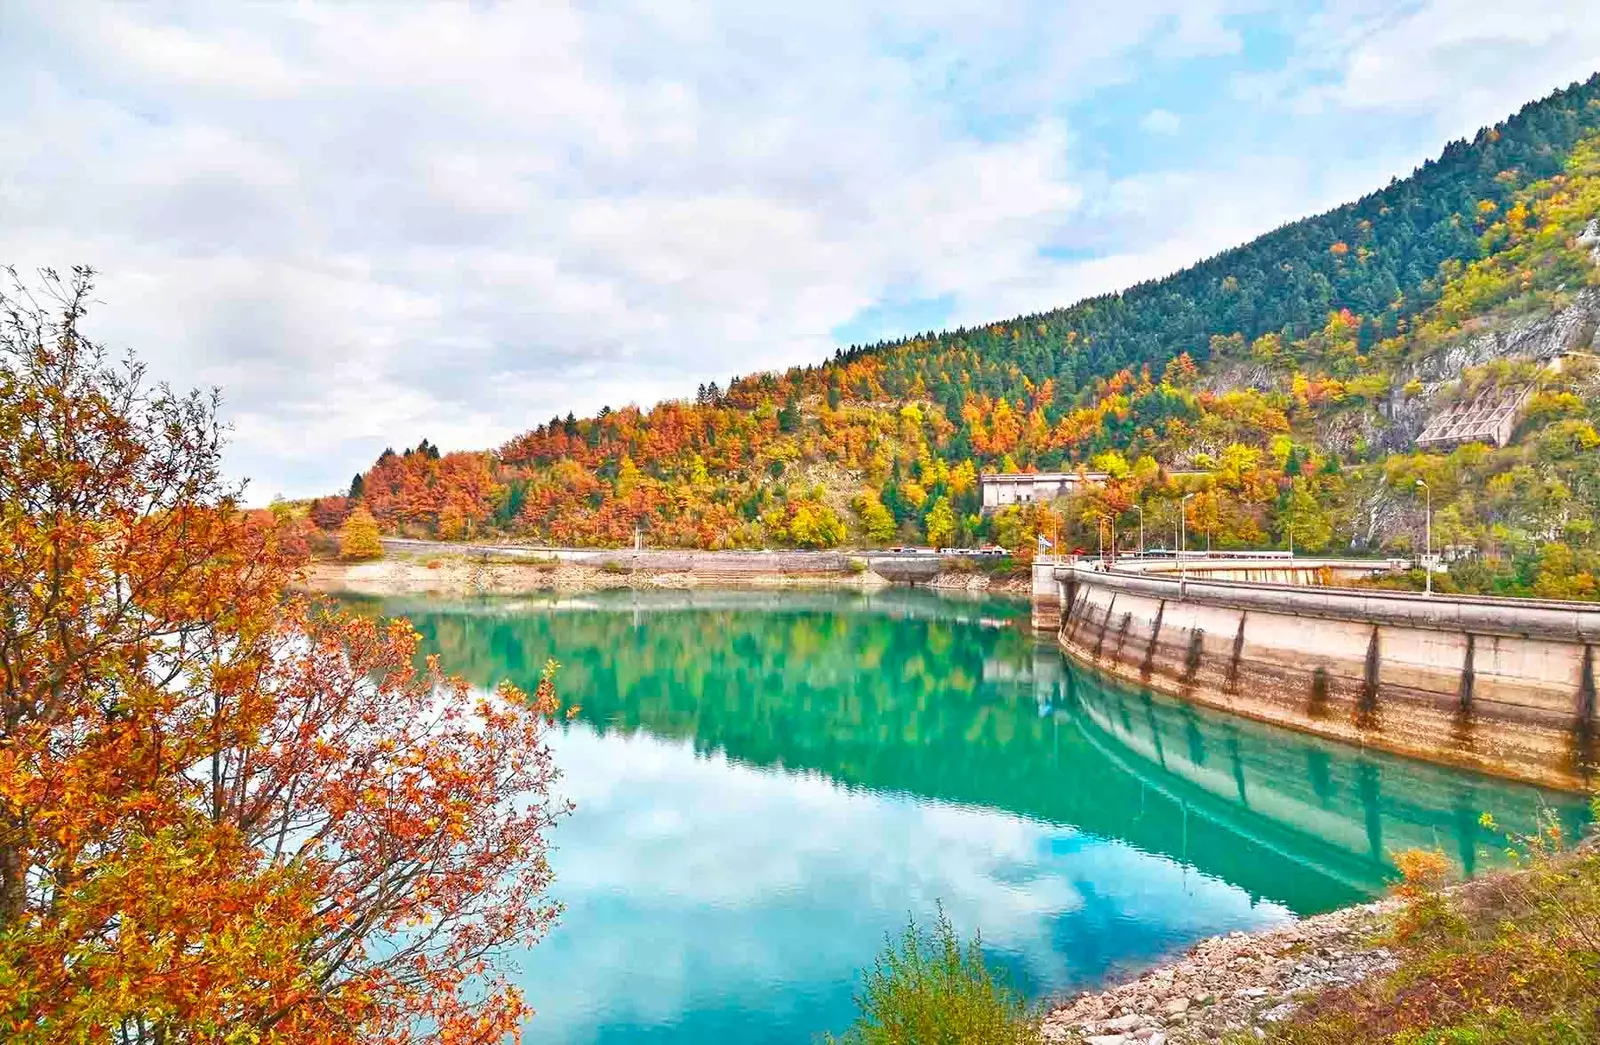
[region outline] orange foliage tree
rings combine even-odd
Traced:
[[[380,624],[282,597],[298,563],[269,518],[240,511],[220,475],[221,436],[213,397],[149,388],[135,363],[116,364],[78,331],[91,280],[85,269],[64,281],[47,272],[38,299],[20,286],[0,296],[0,673],[0,1038],[9,1042],[479,1042],[505,1037],[528,1015],[524,1001],[490,964],[504,949],[536,940],[556,913],[546,900],[545,832],[566,807],[548,798],[554,771],[544,737],[557,706],[548,671],[532,698],[509,687],[479,695],[415,659],[417,636],[404,620]]]

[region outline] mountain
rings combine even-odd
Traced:
[[[550,419],[492,452],[442,455],[430,445],[384,455],[341,496],[316,502],[318,524],[334,526],[359,498],[389,532],[457,538],[492,534],[570,544],[625,544],[639,526],[652,544],[713,547],[998,541],[1024,554],[1043,528],[1090,548],[1106,516],[1126,531],[1142,514],[1148,531],[1168,533],[1187,492],[1190,529],[1219,547],[1268,545],[1408,551],[1422,540],[1421,478],[1431,497],[1436,542],[1478,552],[1456,584],[1592,596],[1600,566],[1594,524],[1600,520],[1600,387],[1589,359],[1600,299],[1600,74],[1534,103],[1363,199],[1291,224],[1162,279],[1037,315],[838,351],[827,363],[702,387],[693,399]],[[1058,504],[979,513],[978,473],[1081,468],[1110,472],[1111,481]],[[1427,424],[1451,409],[1494,408],[1512,418],[1509,445],[1417,446]],[[1536,361],[1564,356],[1560,371]]]

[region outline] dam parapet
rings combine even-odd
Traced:
[[[1594,647],[1600,643],[1600,607],[1582,603],[1434,595],[1336,587],[1342,567],[1335,562],[1284,562],[1277,573],[1292,583],[1273,583],[1273,567],[1257,561],[1205,569],[1168,563],[1165,568],[1124,569],[1084,561],[1035,570],[1035,625],[1056,630],[1061,645],[1078,660],[1144,686],[1256,719],[1334,738],[1566,789],[1592,786],[1600,722],[1596,698]]]

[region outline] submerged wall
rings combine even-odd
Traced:
[[[1054,592],[1036,575],[1036,599],[1043,595],[1046,612],[1035,620],[1059,619],[1059,642],[1076,658],[1109,673],[1204,704],[1308,732],[1573,790],[1592,783],[1600,718],[1596,697],[1595,645],[1600,644],[1600,608],[1535,600],[1477,599],[1335,588],[1239,583],[1062,567],[1053,572]]]

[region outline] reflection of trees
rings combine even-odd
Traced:
[[[1389,873],[1387,853],[1406,846],[1438,844],[1469,862],[1484,842],[1476,817],[1485,808],[1514,823],[1531,821],[1531,792],[1429,766],[1370,756],[1143,694],[1072,668],[1017,629],[982,628],[972,621],[807,609],[793,613],[731,608],[533,613],[429,612],[403,607],[448,668],[485,687],[505,678],[527,685],[549,656],[561,660],[560,689],[601,732],[643,730],[756,765],[819,771],[839,783],[995,808],[1131,842],[1307,912],[1350,901],[1381,888]]]

